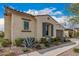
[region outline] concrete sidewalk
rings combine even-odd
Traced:
[[[60,48],[59,48],[52,50],[48,51],[42,54],[37,51],[32,52],[27,54],[19,55],[22,56],[55,56],[64,52],[78,45],[79,45],[79,40],[77,39],[69,39],[72,41],[76,43],[77,44],[67,46]]]

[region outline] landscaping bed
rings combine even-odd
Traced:
[[[22,52],[20,47],[11,47],[13,48],[9,47],[5,47],[7,48],[0,48],[0,56],[15,56],[21,54],[23,54],[23,52]]]
[[[17,56],[22,54],[26,54],[32,52],[37,51],[41,53],[45,53],[44,52],[58,48],[59,48],[70,45],[75,44],[73,43],[69,40],[65,40],[62,42],[61,43],[60,39],[56,38],[52,38],[47,40],[46,38],[41,38],[40,41],[35,41],[35,39],[34,38],[22,39],[24,38],[19,38],[15,40],[15,42],[14,46],[10,46],[13,44],[10,42],[11,41],[7,39],[1,40],[0,44],[1,43],[0,51],[0,55],[3,56]],[[49,48],[51,49],[48,49]]]
[[[37,51],[42,54],[43,53],[47,52],[47,51],[59,48],[70,45],[75,44],[70,42],[68,43],[64,43],[56,46],[52,46],[48,48],[40,49],[36,49],[34,48],[30,49],[30,48],[24,52],[22,49],[23,49],[23,47],[19,47],[13,46],[15,47],[10,47],[0,48],[0,56],[17,56],[22,54],[26,54],[32,52]]]

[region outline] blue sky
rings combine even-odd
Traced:
[[[58,21],[63,22],[63,18],[64,20],[69,14],[66,8],[71,4],[67,3],[3,3],[1,4],[0,5],[0,31],[4,29],[4,6],[8,6],[14,8],[14,9],[22,11],[28,13],[35,15],[38,15],[41,14],[39,15],[44,14],[49,14],[50,15]]]
[[[57,10],[62,12],[64,16],[65,15],[68,15],[68,13],[66,9],[66,7],[70,5],[71,4],[65,3],[45,3],[47,4],[43,3],[34,3],[36,4],[32,3],[24,3],[26,4],[22,3],[7,3],[3,4],[0,4],[0,17],[1,19],[4,15],[3,16],[4,10],[4,5],[13,7],[14,8],[21,11],[28,11],[29,9],[40,10],[44,9],[45,8],[56,8],[55,12],[56,10],[57,12]]]

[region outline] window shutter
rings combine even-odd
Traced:
[[[53,32],[54,28],[53,30],[53,25],[51,25],[51,36],[53,36]]]

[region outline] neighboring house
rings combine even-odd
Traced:
[[[8,7],[5,7],[5,38],[13,40],[13,41],[17,38],[22,38],[33,37],[37,39],[38,40],[40,40],[40,38],[47,37],[53,37],[51,38],[56,37],[63,37],[63,32],[64,28],[56,21],[50,16],[48,15],[36,15],[36,16],[22,12],[16,10]]]
[[[74,30],[72,29],[68,29],[70,28],[64,30],[65,37],[69,37],[70,38],[74,37]]]
[[[79,28],[75,28],[75,30],[74,28],[75,32],[79,32]]]

